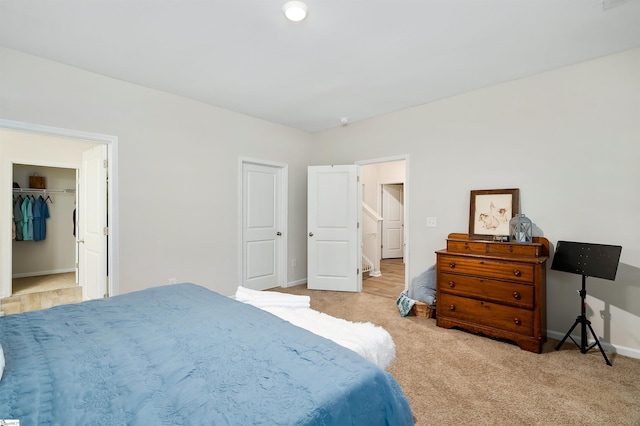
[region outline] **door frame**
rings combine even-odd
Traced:
[[[281,204],[280,209],[282,213],[280,220],[283,237],[277,254],[279,258],[277,264],[278,274],[282,282],[281,287],[288,287],[288,275],[287,277],[288,256],[288,164],[246,157],[239,157],[238,162],[238,232],[238,286],[242,285],[245,265],[244,247],[243,240],[244,225],[243,210],[244,188],[244,164],[250,164],[268,167],[279,168],[281,172],[281,187],[279,187]]]
[[[108,171],[107,190],[108,196],[107,209],[109,232],[107,255],[108,290],[110,296],[119,294],[119,227],[118,188],[118,137],[114,136],[88,132],[79,130],[68,129],[11,120],[0,119],[0,128],[34,133],[46,136],[54,136],[72,139],[81,139],[107,145],[108,158],[107,173]],[[0,279],[0,297],[7,297],[11,295],[12,255],[11,240],[2,241],[4,252],[9,255],[3,257],[0,270],[4,271]],[[11,197],[11,188],[0,188],[0,195],[6,191],[5,198]],[[1,170],[5,175],[12,174],[14,170]],[[0,169],[4,168],[5,163],[0,164]],[[49,164],[41,164],[46,166],[50,165],[56,167],[60,166]]]
[[[370,165],[374,164],[400,161],[404,161],[405,165],[404,198],[404,239],[405,249],[404,253],[405,277],[405,291],[409,288],[410,277],[409,273],[410,269],[410,234],[409,230],[410,224],[408,218],[410,195],[410,184],[409,180],[410,154],[401,154],[399,155],[356,161],[355,164],[362,166]],[[387,182],[379,182],[378,194],[382,184],[386,184]],[[378,200],[378,211],[379,212],[381,200]],[[399,183],[397,182],[388,182],[390,183]],[[379,194],[378,199],[380,198]]]

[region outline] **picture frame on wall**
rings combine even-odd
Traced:
[[[509,231],[509,222],[515,215],[519,213],[519,189],[509,189],[471,190],[470,197],[469,232],[470,238],[477,239],[508,241]]]

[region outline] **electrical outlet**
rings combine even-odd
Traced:
[[[436,217],[427,217],[427,227],[434,227],[438,226],[436,225],[437,221],[436,222]]]
[[[169,284],[176,284],[176,278],[169,278]]]
[[[295,258],[293,258],[291,262],[293,268],[295,268],[297,265],[297,259]]]

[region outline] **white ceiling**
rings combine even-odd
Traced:
[[[310,12],[306,20],[296,23],[285,20],[281,7],[287,0],[0,0],[0,42],[4,46],[129,82],[169,92],[310,132],[339,126],[343,115],[353,122],[473,90],[640,46],[640,0],[306,0]]]

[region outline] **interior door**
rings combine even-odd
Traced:
[[[312,166],[308,168],[308,288],[317,290],[349,291],[354,292],[361,291],[362,285],[360,268],[361,248],[359,242],[358,221],[361,212],[357,165],[342,165],[340,166]]]
[[[242,205],[243,229],[242,236],[243,251],[242,286],[257,290],[263,290],[283,285],[282,280],[283,273],[280,269],[280,261],[283,241],[282,226],[282,168],[278,167],[259,164],[243,163],[243,200]]]
[[[83,287],[84,299],[96,299],[108,296],[107,257],[107,178],[106,173],[107,145],[101,144],[83,153],[82,164],[80,171],[79,193],[76,213],[77,225],[77,238],[79,258],[78,266],[79,270],[80,283]]]
[[[382,186],[382,208],[383,212],[382,233],[382,258],[400,258],[404,257],[404,197],[402,184],[386,184]]]

